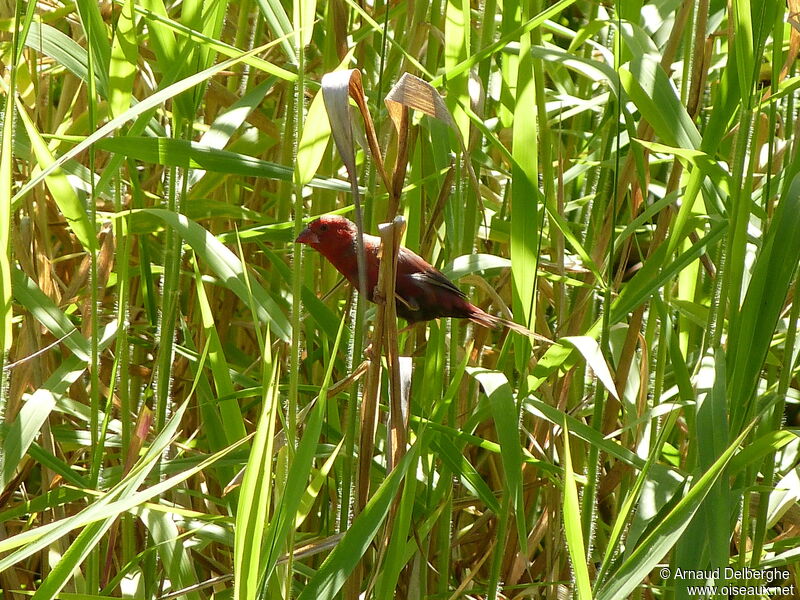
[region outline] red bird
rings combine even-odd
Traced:
[[[396,314],[411,323],[443,317],[465,318],[479,325],[490,328],[502,325],[526,335],[536,335],[521,325],[487,313],[469,302],[464,293],[439,271],[414,252],[401,246],[399,250],[396,283]],[[309,245],[323,255],[354,287],[358,288],[357,242],[357,226],[342,216],[327,215],[314,220],[301,233],[295,241]],[[363,241],[366,257],[366,271],[368,299],[373,302],[374,291],[378,280],[380,237],[364,234]]]

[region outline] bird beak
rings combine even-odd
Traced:
[[[308,227],[302,231],[295,241],[297,243],[302,243],[310,245],[319,243],[319,239],[317,235]]]

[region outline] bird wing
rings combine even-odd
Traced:
[[[461,290],[442,273],[418,255],[405,247],[401,247],[398,256],[398,276],[404,276],[409,278],[416,283],[424,285],[427,284],[443,288],[463,298],[467,297]]]
[[[456,286],[440,272],[434,269],[429,271],[414,273],[409,275],[413,280],[422,284],[427,284],[443,288],[457,295],[462,298],[466,298],[466,294]]]

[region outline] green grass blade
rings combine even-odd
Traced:
[[[6,425],[0,450],[0,487],[5,487],[12,478],[29,447],[39,435],[41,428],[54,408],[58,397],[66,392],[71,384],[75,383],[86,370],[86,362],[73,355],[65,361],[41,387],[28,397],[13,421]]]
[[[742,442],[753,427],[752,423],[743,431],[703,475],[696,479],[685,495],[656,526],[637,546],[624,562],[612,573],[607,581],[598,591],[595,597],[599,600],[609,600],[626,597],[635,590],[648,574],[679,539],[691,522],[699,507],[716,481],[720,478]]]
[[[272,491],[273,469],[273,440],[277,414],[280,408],[277,388],[278,361],[274,362],[271,371],[271,385],[264,396],[265,402],[252,444],[239,495],[239,502],[237,507],[234,567],[234,599],[239,600],[257,598],[259,580],[263,571],[262,558],[264,539],[264,524],[267,520]]]
[[[752,275],[740,312],[739,327],[732,332],[728,345],[730,372],[729,387],[732,391],[730,406],[732,410],[731,427],[732,434],[740,430],[753,413],[755,391],[779,316],[783,308],[792,278],[800,261],[800,238],[797,234],[800,229],[800,175],[796,175],[788,187],[778,206],[753,269]]]
[[[138,53],[137,33],[134,21],[134,0],[124,0],[117,24],[114,38],[111,49],[108,80],[110,91],[108,100],[111,113],[114,117],[121,115],[130,108],[133,87],[137,71]]]
[[[574,577],[576,596],[579,600],[588,600],[592,598],[592,593],[588,570],[586,563],[586,547],[581,526],[582,520],[576,482],[573,471],[570,448],[569,430],[565,427],[563,431],[564,475],[563,512],[565,535],[572,566]]]
[[[259,317],[270,324],[271,328],[283,339],[289,339],[291,335],[289,322],[282,310],[264,289],[254,281],[246,282],[244,268],[237,256],[200,225],[179,214],[163,209],[141,209],[139,212],[155,216],[174,229],[193,249],[199,258],[213,270],[220,279],[222,284],[236,294],[249,306],[251,293],[254,298]]]
[[[300,594],[297,600],[331,600],[336,597],[342,586],[377,534],[388,513],[389,509],[410,466],[416,461],[416,444],[409,451],[395,468],[380,485],[360,514],[353,522],[339,543],[314,574]]]

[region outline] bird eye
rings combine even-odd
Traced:
[[[326,224],[322,224],[320,227],[320,231],[324,232],[327,231],[328,227]]]

